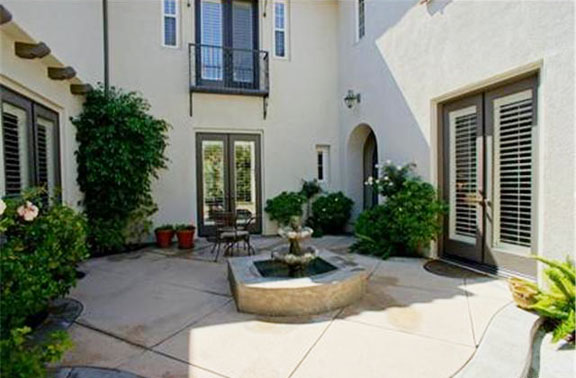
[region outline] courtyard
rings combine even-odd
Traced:
[[[316,246],[339,253],[369,270],[368,291],[362,300],[341,310],[315,316],[284,318],[266,318],[237,312],[228,284],[226,258],[214,263],[210,244],[200,239],[192,252],[169,249],[148,248],[137,252],[91,259],[80,265],[86,275],[69,295],[83,304],[84,311],[69,330],[75,346],[60,364],[66,367],[81,366],[104,367],[130,372],[145,377],[370,377],[448,377],[457,373],[473,356],[493,316],[512,301],[504,281],[474,274],[460,278],[446,277],[430,273],[423,268],[426,259],[408,258],[392,258],[386,261],[347,252],[353,238],[346,236],[327,236],[313,241]],[[266,253],[282,241],[275,237],[259,237],[253,242],[258,253]]]

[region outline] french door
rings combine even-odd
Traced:
[[[247,219],[252,216],[256,217],[252,227],[255,232],[261,232],[261,185],[260,166],[261,162],[260,135],[246,134],[198,133],[196,137],[197,171],[197,190],[199,235],[204,236],[211,235],[214,231],[214,215],[218,212],[233,212],[243,219]]]
[[[445,104],[443,108],[443,188],[444,198],[449,204],[449,213],[445,220],[443,240],[443,256],[482,265],[493,270],[507,271],[534,277],[536,273],[536,262],[528,256],[536,252],[535,235],[536,124],[537,97],[536,92],[537,79],[533,77],[512,84],[503,86]]]
[[[258,2],[253,0],[196,0],[196,29],[198,49],[196,56],[197,80],[200,85],[246,88],[251,89],[258,88],[258,65],[259,57],[258,44]]]

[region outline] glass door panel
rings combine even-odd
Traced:
[[[203,223],[208,226],[214,225],[213,214],[219,211],[225,211],[228,205],[226,195],[226,174],[225,169],[226,149],[224,140],[203,140],[201,145],[202,163],[202,185],[203,191],[202,195]]]
[[[254,80],[254,62],[255,58],[253,50],[255,48],[254,39],[254,16],[255,10],[254,2],[243,0],[232,0],[232,40],[233,54],[232,69],[233,67],[232,77],[233,81],[238,85],[242,87],[249,87]]]
[[[256,180],[256,173],[255,169],[256,163],[255,141],[233,141],[234,170],[233,178],[234,192],[234,210],[235,210],[240,222],[247,222],[251,217],[255,215],[257,211]]]
[[[222,81],[224,76],[224,58],[223,39],[224,33],[223,26],[223,5],[221,0],[201,0],[201,13],[200,17],[201,29],[200,36],[201,34],[201,78],[205,80],[214,81]]]
[[[483,214],[482,187],[482,155],[483,151],[482,136],[482,96],[474,96],[445,106],[444,113],[444,132],[445,146],[444,155],[446,161],[444,183],[446,189],[444,196],[449,205],[449,213],[445,223],[444,243],[447,254],[479,263],[482,263],[482,236]]]

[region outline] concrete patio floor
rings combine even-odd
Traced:
[[[133,253],[89,260],[81,267],[87,274],[70,295],[84,304],[84,311],[70,331],[75,347],[65,357],[62,366],[91,366],[115,368],[154,378],[231,377],[304,377],[308,378],[433,377],[449,377],[456,373],[472,356],[494,314],[511,301],[505,282],[484,276],[461,279],[438,276],[423,270],[424,259],[394,258],[384,261],[369,257],[351,254],[346,256],[371,270],[368,291],[362,301],[342,310],[312,317],[272,319],[237,312],[228,287],[225,258],[218,263],[211,262],[210,245],[200,241],[194,252],[182,252],[175,249],[161,250],[153,248]],[[313,240],[317,246],[345,254],[352,240],[348,237],[325,237]],[[276,238],[256,238],[254,244],[261,253],[281,242]]]

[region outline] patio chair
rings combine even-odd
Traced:
[[[224,256],[228,255],[236,249],[239,244],[242,243],[245,250],[247,250],[249,255],[255,254],[255,250],[250,243],[250,235],[251,227],[254,221],[254,217],[246,218],[239,224],[237,214],[230,212],[218,212],[213,215],[215,226],[214,244],[211,253],[216,252],[215,262],[218,260],[222,246],[224,250]]]

